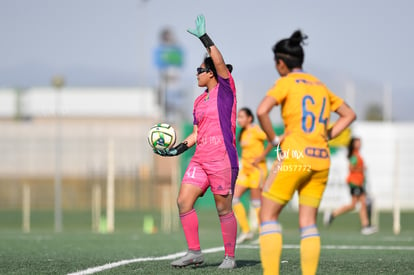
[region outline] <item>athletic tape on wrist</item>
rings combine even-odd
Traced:
[[[271,142],[273,146],[275,146],[279,145],[280,141],[280,138],[278,136],[274,136],[276,137],[271,141],[273,142]]]
[[[214,43],[210,37],[209,37],[207,33],[203,35],[199,38],[205,47],[208,48],[214,45]]]
[[[181,154],[187,150],[188,150],[189,147],[188,147],[186,142],[182,142],[184,143],[180,143],[177,147],[174,148],[177,150],[177,155]]]

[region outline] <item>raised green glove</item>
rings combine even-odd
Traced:
[[[205,19],[204,15],[198,15],[195,22],[196,24],[196,28],[194,29],[188,29],[187,31],[191,34],[199,38],[205,34],[206,34]]]
[[[196,24],[196,29],[188,29],[187,31],[191,34],[199,38],[205,47],[208,48],[214,45],[214,44],[210,37],[207,35],[206,30],[205,23],[205,19],[204,15],[198,15],[197,18],[195,22]]]

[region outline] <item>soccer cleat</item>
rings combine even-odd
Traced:
[[[218,268],[221,269],[233,269],[237,267],[235,260],[235,258],[233,257],[225,256],[224,260],[223,261]]]
[[[252,232],[248,232],[246,233],[241,233],[238,237],[236,241],[236,244],[240,244],[248,240],[252,240],[254,236],[254,233]]]
[[[323,221],[325,226],[330,226],[332,223],[334,219],[334,218],[331,211],[326,211],[324,214],[324,216]]]
[[[188,251],[183,257],[171,262],[171,266],[176,267],[185,267],[191,265],[199,265],[203,263],[204,262],[204,258],[201,252],[202,251]]]
[[[376,227],[372,226],[367,226],[363,228],[362,227],[361,234],[366,235],[370,235],[376,233],[378,231]]]

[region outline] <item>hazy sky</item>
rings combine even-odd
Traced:
[[[49,85],[51,76],[55,74],[64,74],[70,86],[122,86],[155,85],[158,73],[152,59],[152,51],[158,44],[160,30],[165,27],[172,28],[186,55],[183,71],[183,85],[195,85],[195,69],[200,63],[205,52],[200,42],[185,31],[188,27],[193,27],[196,16],[202,12],[206,17],[207,30],[222,52],[226,60],[235,66],[234,75],[242,90],[241,100],[255,106],[277,77],[272,58],[271,47],[278,40],[289,36],[295,29],[300,28],[309,36],[304,67],[308,71],[317,75],[335,91],[345,96],[343,83],[353,81],[357,97],[372,99],[381,102],[383,85],[388,83],[396,94],[393,105],[395,118],[414,119],[409,103],[414,101],[414,85],[411,79],[414,56],[412,52],[414,20],[412,14],[414,10],[414,1],[365,0],[334,1],[330,0],[298,1],[285,1],[267,0],[259,1],[221,0],[198,1],[190,0],[35,0],[0,0],[0,87],[29,87],[35,85]]]

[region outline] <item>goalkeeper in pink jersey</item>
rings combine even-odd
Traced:
[[[188,247],[188,251],[186,255],[172,262],[171,266],[178,267],[201,264],[204,260],[200,247],[198,228],[198,220],[194,205],[197,199],[210,187],[214,197],[220,221],[224,245],[224,259],[219,268],[224,269],[231,269],[236,267],[235,256],[235,249],[237,230],[237,223],[232,208],[232,200],[235,183],[238,173],[238,160],[235,135],[236,123],[236,91],[234,81],[231,75],[232,65],[226,65],[220,52],[206,32],[204,15],[199,15],[196,20],[196,29],[187,31],[191,34],[199,38],[207,50],[209,55],[197,69],[198,86],[206,88],[202,94],[198,96],[194,103],[193,116],[194,131],[181,143],[172,149],[156,150],[155,153],[164,156],[175,156],[184,152],[193,145],[197,144],[195,152],[184,174],[177,201],[180,217]]]

